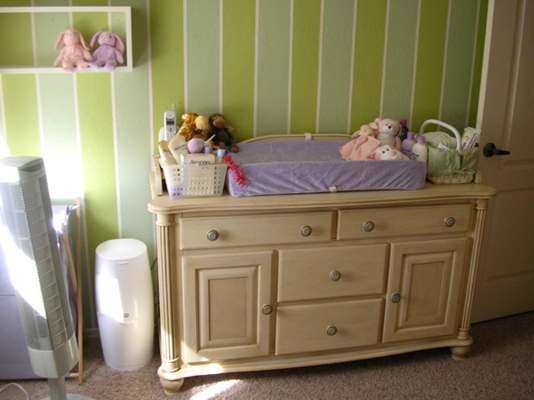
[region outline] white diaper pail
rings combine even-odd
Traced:
[[[153,354],[154,332],[154,301],[150,269],[146,245],[141,241],[134,239],[114,239],[102,243],[96,248],[95,287],[97,314],[100,338],[105,362],[110,367],[117,370],[131,371],[141,368],[149,363]]]

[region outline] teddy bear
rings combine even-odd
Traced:
[[[354,138],[365,136],[373,136],[380,140],[383,145],[390,145],[400,150],[401,146],[401,141],[399,135],[402,131],[402,127],[399,121],[387,118],[385,119],[377,118],[372,122],[363,126],[351,136]]]
[[[211,128],[208,134],[210,137],[214,135],[213,142],[215,147],[222,149],[226,149],[232,152],[237,152],[240,148],[235,144],[234,137],[232,134],[233,128],[226,123],[226,119],[222,114],[218,113],[214,113],[209,116],[209,124]]]
[[[401,132],[402,128],[399,121],[387,118],[385,119],[377,118],[375,121],[378,127],[378,133],[375,137],[380,141],[382,145],[388,145],[394,147],[398,150],[402,149],[401,148],[401,141],[399,135]]]
[[[62,64],[63,71],[72,72],[74,67],[77,67],[81,70],[85,69],[88,65],[88,61],[92,61],[93,59],[92,55],[91,55],[82,35],[78,30],[72,29],[67,29],[60,33],[55,44],[55,49],[58,50],[63,44],[66,46],[61,49],[60,53],[53,64],[55,68]]]
[[[93,61],[89,62],[89,66],[96,69],[101,68],[109,72],[114,70],[117,64],[117,63],[122,64],[124,60],[122,55],[124,51],[124,45],[120,38],[115,34],[109,31],[99,31],[93,35],[89,47],[92,49],[98,39],[99,46],[93,53]]]
[[[192,139],[196,132],[195,119],[200,116],[196,113],[186,112],[181,117],[183,121],[184,121],[177,134],[185,137],[186,141],[188,141]]]
[[[367,159],[372,160],[408,160],[410,159],[401,152],[395,148],[389,145],[383,145],[378,147],[374,152],[368,155]]]

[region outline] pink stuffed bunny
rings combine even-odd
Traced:
[[[91,38],[90,48],[93,48],[96,40],[98,39],[99,46],[93,53],[94,60],[88,64],[93,68],[99,68],[103,67],[105,71],[113,71],[118,61],[121,65],[124,61],[122,54],[124,51],[124,45],[120,38],[114,33],[107,31],[99,31]]]
[[[92,60],[92,57],[81,33],[74,29],[67,29],[60,34],[56,42],[55,49],[58,50],[65,43],[65,47],[60,52],[60,53],[53,65],[56,67],[62,65],[64,71],[72,72],[74,67],[77,67],[82,70],[86,68],[88,65],[87,61]]]

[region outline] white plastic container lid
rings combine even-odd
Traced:
[[[126,261],[140,256],[147,252],[147,246],[142,242],[136,239],[113,239],[102,243],[96,248],[96,253],[101,257],[108,260],[120,262],[121,261]]]

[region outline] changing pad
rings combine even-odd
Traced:
[[[395,190],[415,190],[423,188],[426,175],[426,163],[414,161],[399,161],[395,160],[381,161],[368,160],[360,161],[347,161],[343,159],[339,150],[348,140],[310,141],[269,141],[241,143],[239,153],[229,153],[236,164],[242,166],[242,175],[248,180],[243,187],[235,180],[235,173],[229,169],[226,183],[229,194],[236,197],[281,194],[314,193],[336,191]]]

